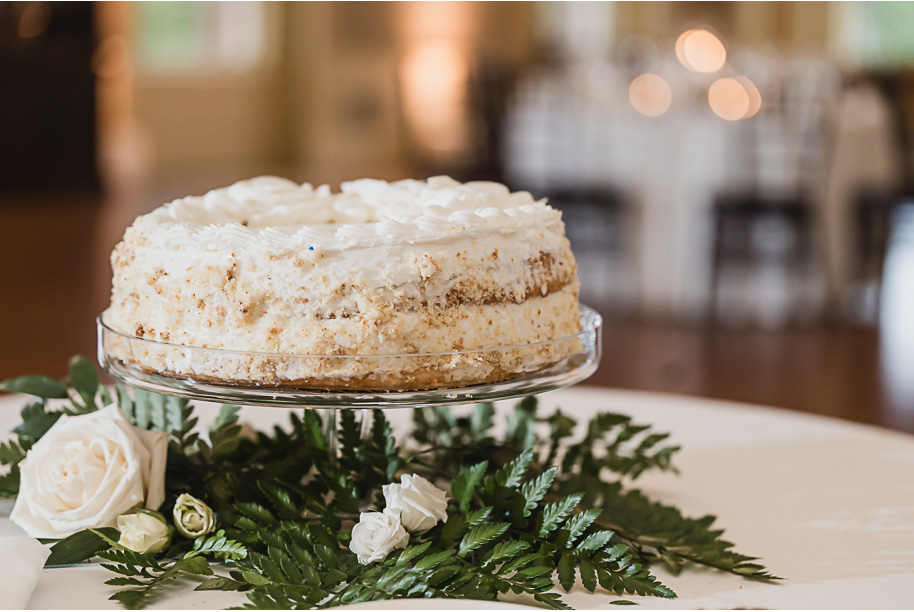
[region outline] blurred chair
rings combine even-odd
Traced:
[[[474,180],[491,180],[499,182],[506,182],[503,161],[503,150],[504,126],[509,96],[515,85],[516,75],[506,62],[493,55],[480,53],[474,63],[470,78],[468,95],[470,107],[474,114],[477,142],[472,161],[468,170],[468,177]]]
[[[901,200],[896,196],[878,190],[864,189],[857,195],[853,213],[854,228],[852,237],[854,243],[852,277],[851,282],[863,286],[864,290],[873,284],[877,287],[881,282],[889,238],[891,220],[894,210]],[[865,320],[871,318],[870,314],[875,315],[876,304],[869,304],[871,313],[862,313]]]
[[[621,312],[633,306],[638,283],[634,243],[632,239],[637,233],[629,195],[618,187],[610,167],[607,152],[596,145],[605,145],[605,132],[600,129],[614,110],[610,101],[582,98],[580,94],[583,86],[576,78],[580,76],[563,63],[543,62],[517,79],[510,95],[499,142],[506,183],[514,190],[528,190],[537,198],[547,197],[550,204],[562,211],[567,233],[576,257],[581,285],[581,299],[605,311]]]
[[[815,226],[812,203],[806,197],[768,197],[760,192],[718,196],[714,206],[713,249],[711,284],[711,308],[712,322],[722,320],[720,302],[722,280],[726,269],[736,267],[743,275],[756,274],[766,266],[777,266],[782,272],[788,285],[785,290],[789,303],[797,300],[790,287],[799,285],[816,261],[815,245]],[[786,316],[790,318],[805,309],[805,304],[788,303]],[[761,307],[758,301],[752,301],[756,307]],[[766,313],[756,313],[766,318]]]
[[[515,86],[516,76],[515,71],[509,63],[495,54],[479,52],[473,57],[467,82],[467,98],[466,103],[468,112],[467,139],[470,145],[459,160],[450,160],[448,164],[425,159],[416,159],[411,162],[419,171],[429,174],[447,174],[459,180],[486,180],[506,183],[503,152],[504,146],[505,121],[509,97]]]
[[[587,187],[558,187],[535,195],[548,198],[551,205],[562,211],[567,233],[578,263],[582,300],[602,309],[619,312],[627,309],[632,303],[630,291],[634,274],[630,255],[630,208],[627,197],[620,191],[607,186]]]
[[[777,300],[766,300],[764,294],[742,301],[744,307],[751,309],[754,319],[770,326],[818,317],[818,303],[810,288],[819,284],[821,258],[817,247],[818,225],[816,199],[825,171],[827,128],[825,111],[832,89],[829,85],[832,73],[828,66],[789,61],[782,70],[779,86],[763,98],[766,102],[758,116],[740,121],[741,132],[732,145],[735,185],[717,195],[712,210],[713,241],[709,305],[711,322],[723,321],[721,301],[725,272],[737,269],[743,280],[762,274],[765,268],[776,268],[781,286]],[[780,312],[774,312],[770,304],[778,301]]]

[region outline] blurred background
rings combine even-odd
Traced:
[[[914,431],[914,36],[914,3],[710,2],[373,3],[157,2],[4,2],[0,9],[0,379],[31,372],[63,377],[70,354],[94,354],[94,318],[107,305],[110,276],[108,255],[133,218],[167,201],[266,173],[319,184],[363,177],[391,179],[447,174],[459,179],[491,179],[546,198],[563,211],[580,268],[583,300],[606,316],[603,363],[590,384],[690,394],[774,405]]]

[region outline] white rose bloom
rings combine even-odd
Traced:
[[[443,491],[421,476],[404,474],[399,484],[395,483],[383,486],[382,490],[386,501],[385,513],[394,516],[399,516],[401,522],[408,531],[419,533],[429,530],[440,521],[447,522],[447,494]]]
[[[61,538],[86,528],[114,527],[118,516],[138,506],[156,509],[164,500],[165,471],[168,438],[167,434],[134,428],[115,404],[94,412],[77,416],[63,415],[28,452],[26,457],[20,464],[21,473],[20,488],[10,518],[31,536],[39,538]]]
[[[164,516],[157,512],[143,509],[139,509],[135,513],[118,516],[116,521],[120,536],[118,543],[128,549],[141,553],[159,553],[166,549],[170,542],[174,528],[168,525]]]
[[[215,530],[216,522],[212,509],[202,501],[184,492],[176,500],[173,511],[174,524],[179,533],[188,538],[195,538],[209,533]]]
[[[360,514],[360,522],[353,527],[351,535],[350,550],[357,554],[359,563],[366,564],[384,560],[391,551],[407,547],[409,536],[397,517],[378,512],[365,512]]]

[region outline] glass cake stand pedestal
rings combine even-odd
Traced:
[[[147,391],[197,400],[251,406],[317,409],[321,411],[331,453],[336,451],[336,409],[363,409],[363,433],[370,409],[421,408],[502,400],[537,394],[573,385],[587,378],[596,370],[601,354],[601,317],[596,311],[581,305],[581,332],[571,336],[525,345],[429,354],[371,355],[301,355],[258,353],[193,347],[139,338],[114,330],[105,323],[105,312],[98,319],[98,359],[103,368],[119,382]],[[290,381],[295,372],[320,370],[324,372],[345,371],[348,366],[356,366],[358,370],[378,373],[376,388],[302,386]],[[384,371],[396,379],[396,372],[420,372],[433,375],[425,380],[440,380],[435,388],[423,390],[385,390]],[[448,384],[448,367],[479,369],[480,377],[493,377],[493,381],[468,385]],[[542,366],[500,381],[491,364],[513,363],[522,365],[526,357],[535,358]],[[213,373],[232,372],[231,378],[221,378]],[[436,378],[435,370],[440,370],[443,376]]]

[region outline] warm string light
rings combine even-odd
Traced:
[[[641,114],[652,117],[661,115],[670,108],[672,101],[672,92],[668,83],[660,75],[647,73],[639,76],[632,81],[629,88],[629,99],[633,107]]]
[[[717,72],[725,65],[727,57],[727,51],[722,41],[714,34],[706,29],[689,29],[678,37],[675,47],[676,55],[680,62],[688,69],[696,72],[708,74]]]
[[[39,36],[45,32],[51,21],[52,10],[49,3],[43,2],[33,2],[27,5],[20,18],[18,26],[18,34],[20,38],[34,38]]]
[[[399,4],[399,25],[402,42],[402,53],[398,67],[400,92],[405,118],[416,144],[431,154],[446,158],[467,150],[475,137],[472,111],[467,108],[471,65],[472,40],[476,31],[476,10],[472,3],[445,2],[415,2]]]
[[[750,107],[749,97],[746,91],[735,78],[719,78],[708,89],[708,101],[713,112],[724,120],[735,121],[745,117]]]
[[[749,78],[740,76],[718,78],[710,85],[707,96],[710,107],[717,116],[728,121],[735,121],[752,117],[759,112],[762,102],[759,90]],[[706,28],[693,28],[682,33],[677,39],[675,46],[676,57],[685,68],[693,72],[710,75],[720,71],[727,65],[727,50],[721,38]],[[631,83],[629,89],[629,100],[635,110],[644,115],[653,117],[661,115],[669,109],[672,103],[672,92],[668,82],[658,75],[649,73],[638,76]]]
[[[460,45],[448,40],[431,40],[419,42],[406,52],[400,68],[404,109],[409,120],[415,130],[417,138],[423,146],[439,151],[459,151],[465,144],[465,117],[464,106],[469,69],[466,55]]]
[[[736,121],[754,116],[759,110],[761,106],[761,98],[758,90],[752,82],[745,77],[740,76],[733,78],[721,78],[712,83],[708,92],[708,99],[710,107],[715,114],[723,119],[730,121]]]
[[[744,88],[749,98],[749,107],[746,114],[743,118],[749,118],[757,114],[761,107],[762,101],[760,93],[758,89],[753,82],[746,77],[742,76],[736,77],[736,78]]]

